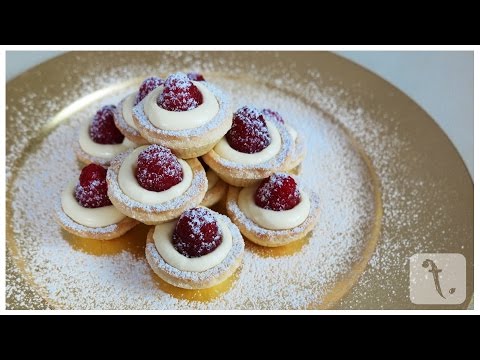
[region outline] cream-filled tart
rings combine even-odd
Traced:
[[[115,118],[114,116],[115,123],[120,132],[128,139],[138,145],[143,145],[149,143],[139,132],[137,127],[133,119],[133,108],[141,101],[152,91],[163,84],[163,80],[158,77],[149,77],[143,81],[139,88],[139,90],[128,95],[120,102],[115,112]]]
[[[252,185],[276,172],[285,171],[289,164],[293,146],[292,139],[284,125],[277,121],[266,120],[259,110],[250,106],[244,106],[234,113],[232,127],[212,150],[202,157],[205,163],[222,179],[230,185],[243,187]]]
[[[269,109],[263,109],[262,114],[268,119],[273,121],[277,121],[285,125],[290,136],[291,136],[293,144],[293,150],[288,163],[285,169],[290,172],[300,173],[301,169],[301,165],[305,158],[307,153],[307,149],[305,141],[303,135],[300,133],[290,125],[286,124],[282,116],[276,111]]]
[[[205,81],[192,81],[184,73],[175,73],[167,78],[164,84],[151,91],[140,103],[133,108],[133,120],[143,138],[151,143],[160,144],[169,148],[180,158],[187,159],[201,156],[211,150],[230,128],[232,122],[229,102],[226,96],[216,87]]]
[[[119,155],[112,162],[107,173],[108,195],[113,204],[124,214],[146,224],[153,225],[169,221],[178,217],[185,210],[200,204],[207,190],[207,180],[205,172],[199,160],[195,159],[183,160],[178,158],[167,148],[156,144],[146,146],[142,146]]]
[[[243,188],[230,187],[227,197],[227,214],[238,227],[243,235],[251,241],[260,245],[270,247],[282,246],[305,237],[316,225],[319,215],[319,200],[316,194],[300,187],[292,176],[286,173],[277,173],[264,180],[259,185]]]
[[[202,164],[206,172],[207,179],[208,183],[207,193],[202,201],[201,205],[206,207],[210,207],[214,205],[219,202],[223,198],[224,198],[227,193],[228,189],[228,184],[221,180],[217,174],[205,164]]]
[[[117,111],[115,106],[111,105],[106,105],[97,111],[92,120],[88,120],[81,124],[79,131],[79,141],[75,148],[75,151],[78,159],[85,164],[96,163],[104,166],[108,166],[113,158],[117,155],[136,145],[130,141],[116,128],[114,120],[114,113]]]
[[[95,164],[91,164],[83,168],[78,181],[73,181],[69,183],[62,193],[56,209],[56,218],[59,224],[67,231],[75,235],[82,237],[103,240],[108,240],[119,237],[131,229],[139,223],[136,220],[129,218],[117,210],[110,201],[107,195],[106,169],[99,165]]]
[[[222,282],[232,275],[240,265],[244,250],[244,241],[237,227],[231,222],[229,218],[204,207],[196,207],[186,211],[176,220],[158,225],[148,233],[146,247],[146,258],[153,271],[163,280],[177,287],[188,289],[198,289],[209,288]]]

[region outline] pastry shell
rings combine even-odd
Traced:
[[[110,165],[112,159],[108,159],[95,156],[89,154],[83,150],[78,142],[74,145],[74,150],[78,160],[85,165],[92,163],[107,167]]]
[[[64,212],[60,200],[59,201],[56,207],[56,220],[60,226],[68,232],[80,237],[101,240],[109,240],[117,238],[121,236],[136,226],[139,222],[131,218],[126,217],[117,223],[103,227],[90,227],[77,223]]]
[[[219,104],[219,110],[214,118],[201,126],[192,129],[176,130],[163,130],[154,126],[149,120],[144,111],[144,105],[143,101],[136,105],[133,109],[133,119],[140,133],[148,142],[165,146],[169,148],[179,157],[183,159],[188,159],[198,157],[203,155],[210,151],[228,131],[232,124],[232,113],[228,99],[221,91],[211,84],[207,82],[201,82],[205,87],[213,93]]]
[[[195,159],[186,160],[193,172],[193,176],[192,183],[186,191],[178,197],[160,204],[144,204],[132,199],[123,192],[118,183],[118,174],[124,159],[134,150],[132,149],[116,156],[112,161],[107,173],[108,195],[112,203],[120,212],[145,224],[152,225],[163,223],[179,217],[184,211],[200,204],[203,199],[208,188],[206,174],[199,160]]]
[[[129,125],[124,118],[122,110],[126,98],[124,98],[119,104],[117,108],[114,111],[114,121],[116,126],[121,133],[129,140],[139,145],[145,145],[150,143],[145,139],[142,136],[137,130]]]
[[[245,187],[253,185],[259,181],[277,172],[286,171],[290,163],[293,150],[293,144],[292,139],[285,126],[272,120],[271,124],[277,128],[281,137],[282,144],[279,152],[271,159],[259,164],[250,165],[240,164],[230,160],[223,158],[213,149],[202,157],[204,161],[222,180],[231,185],[239,187]]]
[[[150,230],[147,236],[146,247],[145,251],[147,260],[153,271],[162,279],[168,283],[177,287],[188,289],[202,289],[211,287],[221,283],[231,276],[240,267],[244,249],[244,241],[237,227],[225,216],[219,214],[216,216],[221,216],[228,225],[232,235],[232,247],[224,260],[219,264],[207,270],[199,272],[187,271],[178,270],[166,262],[161,256],[157,250],[153,239],[154,227]]]
[[[314,192],[308,192],[310,200],[311,206],[309,214],[305,221],[301,224],[291,229],[281,230],[272,230],[261,227],[243,213],[238,205],[238,197],[241,189],[236,187],[230,187],[227,196],[227,202],[226,206],[228,215],[232,221],[239,229],[243,235],[251,241],[257,244],[268,247],[276,247],[285,245],[303,238],[313,229],[317,222],[319,217],[319,198]]]
[[[307,152],[306,144],[304,138],[301,134],[298,134],[295,142],[293,150],[286,167],[288,171],[297,174],[301,173],[302,164],[306,156]]]
[[[214,187],[207,191],[203,200],[202,201],[201,205],[206,207],[210,207],[214,205],[220,201],[226,194],[228,190],[229,185],[220,179],[218,179],[218,180]]]

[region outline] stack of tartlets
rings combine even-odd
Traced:
[[[149,77],[141,85],[138,92],[131,93],[116,106],[111,105],[102,107],[91,120],[81,125],[76,152],[79,160],[88,165],[82,169],[78,181],[73,181],[63,190],[57,209],[57,219],[64,229],[78,236],[102,240],[107,240],[119,237],[139,223],[154,225],[147,235],[146,258],[155,273],[168,283],[182,288],[195,289],[211,287],[225,280],[240,266],[244,248],[242,234],[251,241],[264,246],[281,246],[304,237],[315,226],[318,216],[318,197],[300,185],[291,172],[298,170],[307,152],[302,136],[286,124],[278,113],[269,109],[259,110],[250,106],[244,106],[233,113],[227,96],[215,86],[205,81],[202,75],[194,73],[175,73],[163,80],[158,77]],[[208,208],[225,199],[228,217]]]

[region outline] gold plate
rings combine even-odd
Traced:
[[[179,70],[200,70],[209,79],[228,79],[230,84],[277,92],[311,108],[342,131],[365,168],[365,181],[369,189],[370,219],[363,230],[364,238],[349,264],[349,268],[325,286],[326,290],[320,294],[317,286],[299,283],[298,294],[308,293],[313,300],[307,303],[292,301],[281,305],[276,301],[266,299],[257,303],[240,302],[236,304],[228,298],[217,308],[265,308],[408,309],[466,309],[473,295],[473,183],[459,155],[447,137],[427,114],[403,93],[372,73],[336,55],[323,52],[72,52],[53,59],[22,74],[7,84],[7,294],[7,309],[73,308],[52,295],[67,291],[58,284],[45,282],[49,274],[42,274],[42,266],[30,267],[29,238],[21,238],[23,227],[31,228],[35,219],[52,215],[27,206],[19,207],[26,167],[50,135],[69,119],[92,105],[134,86],[145,76]],[[414,305],[409,298],[409,257],[418,253],[462,253],[467,261],[466,301],[460,305]],[[144,259],[144,241],[148,228],[143,226],[132,231],[123,238],[109,243],[86,242],[62,233],[72,252],[82,252],[87,262],[89,256],[108,259],[111,254],[126,253],[141,263]],[[172,299],[183,299],[182,308],[193,308],[224,296],[241,283],[242,269],[231,280],[208,292],[180,291],[152,277],[159,291],[170,294]],[[318,239],[307,238],[290,247],[275,250],[259,248],[249,243],[246,249],[264,259],[288,258]],[[33,238],[42,242],[42,228],[38,228]],[[83,308],[98,308],[95,297]],[[151,308],[140,301],[137,308]],[[32,179],[37,187],[43,179]],[[71,284],[73,291],[66,296],[75,296],[75,287]],[[40,286],[35,280],[41,277],[44,283]],[[68,161],[70,154],[73,150],[65,149]],[[285,294],[286,299],[295,295]]]

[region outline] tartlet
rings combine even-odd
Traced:
[[[140,134],[150,143],[160,144],[169,148],[180,158],[185,159],[199,157],[210,151],[229,129],[232,122],[229,101],[223,92],[213,85],[205,81],[191,81],[184,73],[176,73],[167,78],[164,84],[151,91],[140,103],[133,108],[133,120]]]
[[[75,181],[70,182],[63,191],[61,197],[56,206],[56,218],[58,223],[67,231],[79,237],[103,240],[108,240],[116,238],[124,234],[139,223],[135,220],[130,218],[121,213],[112,205],[107,196],[106,171],[101,165],[91,164],[82,169],[79,182]]]
[[[226,196],[228,189],[228,184],[221,180],[215,172],[207,167],[204,166],[208,182],[208,186],[207,191],[203,200],[202,201],[201,205],[206,207],[210,207],[214,205],[220,201],[220,200]]]
[[[203,207],[188,209],[178,220],[158,225],[148,233],[146,247],[146,258],[153,271],[163,280],[174,286],[187,289],[200,289],[212,287],[222,282],[232,275],[240,266],[244,249],[244,241],[237,227],[225,216]]]
[[[158,77],[149,77],[143,81],[139,88],[139,90],[130,94],[123,98],[116,109],[115,108],[114,119],[115,123],[120,132],[128,139],[132,142],[138,145],[142,145],[150,143],[139,133],[133,119],[133,109],[140,101],[144,99],[146,95],[159,86],[163,84],[163,80]]]
[[[286,124],[282,116],[276,111],[269,109],[263,109],[262,114],[268,119],[279,122],[285,126],[292,139],[293,144],[293,148],[292,153],[286,166],[286,171],[292,172],[298,174],[301,172],[301,165],[305,158],[307,153],[307,149],[306,145],[305,140],[302,134],[300,133],[290,125]]]
[[[199,160],[195,159],[182,160],[175,157],[170,150],[162,146],[154,144],[155,145],[144,146],[122,153],[113,160],[107,172],[108,194],[111,201],[119,211],[143,223],[153,225],[169,221],[176,218],[185,210],[200,204],[204,197],[208,186],[205,172]],[[140,184],[139,171],[145,179],[145,184]],[[139,158],[145,159],[140,168],[138,163]],[[147,187],[149,183],[153,184],[152,188]],[[160,188],[155,188],[156,184]]]
[[[79,161],[85,164],[95,163],[104,166],[108,166],[113,158],[117,155],[134,146],[117,128],[114,121],[114,115],[117,110],[115,106],[111,105],[107,105],[98,110],[92,120],[88,120],[81,124],[79,131],[79,141],[75,147],[75,152]]]
[[[278,247],[303,238],[313,229],[319,219],[319,198],[315,193],[299,187],[296,181],[291,175],[284,173],[277,173],[264,180],[260,185],[242,189],[235,187],[230,187],[227,196],[227,214],[238,227],[243,235],[251,241],[257,244],[268,247]]]
[[[234,112],[232,128],[228,132],[212,150],[202,157],[205,162],[219,177],[230,185],[243,187],[252,185],[276,172],[287,170],[293,149],[292,139],[284,125],[277,121],[266,120],[259,110],[250,106],[245,106]]]

